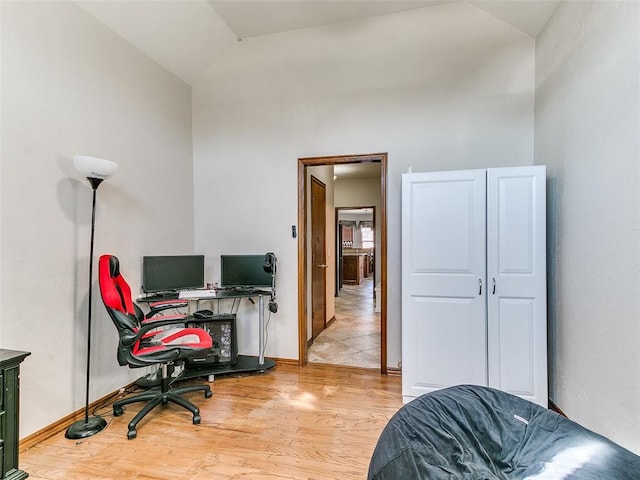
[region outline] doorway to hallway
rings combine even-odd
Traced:
[[[335,316],[327,319],[326,335],[318,334],[315,344],[326,343],[323,337],[328,339],[342,336],[344,344],[346,325],[345,320],[349,318],[358,339],[353,340],[353,345],[346,349],[344,354],[368,351],[368,362],[364,364],[360,360],[353,364],[370,368],[380,368],[382,374],[386,374],[386,216],[386,167],[387,155],[383,154],[304,158],[299,159],[298,168],[299,205],[298,226],[298,274],[299,287],[298,291],[299,317],[299,363],[302,367],[310,360],[311,338],[311,270],[313,264],[310,257],[310,173],[312,168],[325,166],[356,167],[362,165],[363,169],[377,164],[377,177],[373,183],[378,193],[379,201],[376,225],[376,273],[359,285],[348,285],[335,299]],[[373,291],[375,277],[380,305],[379,312],[375,313]],[[372,348],[378,351],[371,363],[371,341],[364,348],[361,344],[375,337],[379,337]],[[363,296],[369,304],[368,308],[356,299]],[[319,361],[314,350],[312,361]],[[343,313],[344,307],[351,308],[351,312]],[[364,315],[355,311],[357,304]],[[333,275],[326,283],[335,281]]]

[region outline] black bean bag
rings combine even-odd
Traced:
[[[558,480],[563,479],[614,480],[640,479],[640,457],[607,439],[552,411],[505,392],[485,387],[461,385],[426,394],[403,406],[388,423],[378,441],[370,461],[368,480],[453,479],[486,480],[501,479]]]

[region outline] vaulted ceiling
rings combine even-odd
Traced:
[[[451,3],[458,0],[296,0],[292,1],[254,0],[237,1],[223,0],[208,0],[238,38],[244,38],[346,21]],[[467,2],[535,37],[542,27],[555,7],[556,2],[545,1],[495,0],[471,0]]]
[[[76,4],[187,83],[192,84],[233,42],[258,36],[394,13],[420,8],[429,8],[456,0],[163,0],[77,0]],[[551,16],[560,1],[552,0],[467,0],[466,2],[505,22],[535,38]]]

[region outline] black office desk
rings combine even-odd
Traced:
[[[200,301],[212,301],[216,303],[215,313],[229,313],[236,314],[239,308],[240,302],[244,297],[251,300],[257,297],[258,303],[259,352],[257,356],[238,355],[235,365],[226,365],[190,366],[181,373],[180,378],[184,379],[221,374],[235,373],[262,372],[275,366],[275,362],[271,359],[265,358],[264,353],[265,326],[264,311],[264,297],[271,297],[271,292],[264,290],[220,289],[216,291],[216,296],[206,296],[181,299],[189,302],[189,313],[191,313],[191,303],[195,302],[196,310],[200,310]],[[159,302],[163,300],[177,300],[177,295],[138,298],[138,301],[148,303]],[[229,300],[233,300],[231,310],[227,312],[221,312],[221,300]],[[197,323],[197,319],[191,319],[190,322]]]

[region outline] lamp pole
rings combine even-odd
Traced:
[[[79,439],[91,436],[99,432],[105,428],[107,424],[105,420],[99,416],[89,416],[89,394],[90,372],[91,346],[92,304],[92,291],[95,221],[96,199],[98,186],[114,171],[117,165],[112,162],[91,157],[76,157],[74,160],[78,169],[82,172],[87,174],[87,178],[92,188],[92,207],[89,265],[89,282],[88,301],[87,324],[87,351],[85,401],[84,418],[71,424],[66,431],[65,436],[69,439]],[[91,176],[95,171],[96,166],[106,168],[111,171],[105,171],[102,178]]]

